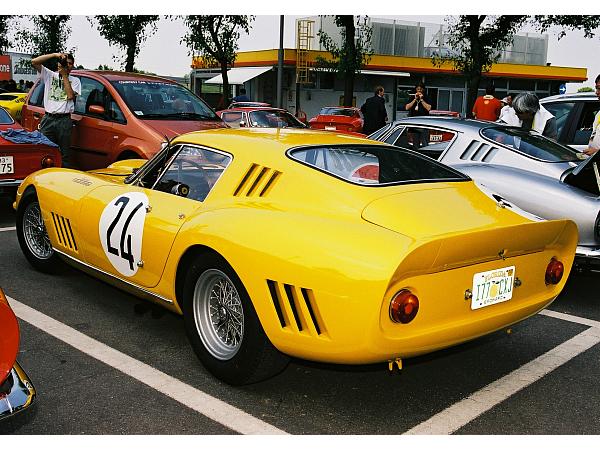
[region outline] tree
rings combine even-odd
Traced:
[[[587,87],[582,87],[577,90],[578,94],[580,92],[594,92],[594,89],[590,87],[586,86]]]
[[[133,72],[135,60],[139,53],[142,45],[146,39],[156,32],[157,28],[156,22],[160,19],[158,15],[98,15],[87,19],[93,26],[96,25],[98,31],[110,44],[116,45],[121,49],[125,51],[125,58],[122,64],[126,72]]]
[[[34,15],[29,17],[33,25],[31,28],[21,28],[17,33],[17,42],[19,42],[19,48],[26,52],[38,55],[60,52],[73,52],[74,49],[66,50],[66,42],[71,32],[71,28],[66,24],[70,21],[71,15]],[[52,60],[48,62],[51,69],[56,69],[56,61]]]
[[[532,24],[541,32],[546,32],[551,26],[560,26],[561,30],[558,35],[559,40],[566,35],[567,30],[574,31],[584,31],[584,37],[589,38],[593,38],[595,35],[595,31],[600,25],[600,16],[596,15],[549,15],[545,16],[537,15],[533,17]]]
[[[355,75],[368,63],[373,52],[371,45],[372,28],[366,25],[367,17],[362,18],[362,26],[361,23],[361,17],[357,16],[355,24],[354,15],[338,15],[333,17],[335,24],[340,28],[341,40],[339,47],[328,34],[319,29],[318,35],[320,43],[332,56],[331,60],[318,56],[316,62],[317,67],[324,70],[328,70],[336,72],[345,80],[344,89],[344,106],[352,106],[354,90],[354,83]],[[359,30],[358,37],[356,36],[357,26]]]
[[[435,53],[432,57],[433,64],[439,67],[449,62],[453,64],[454,68],[465,76],[467,83],[467,112],[471,111],[476,99],[483,72],[487,72],[499,58],[502,50],[511,43],[516,33],[523,25],[530,16],[508,16],[462,15],[457,18],[446,18],[449,27],[446,44],[451,50],[446,54]]]
[[[228,15],[197,15],[195,16],[186,16],[184,22],[188,29],[181,42],[185,43],[190,50],[189,54],[193,56],[202,56],[206,62],[220,65],[223,82],[223,97],[224,104],[229,104],[229,94],[228,67],[234,64],[238,47],[238,41],[241,30],[248,34],[250,29],[250,24],[256,16]]]
[[[19,16],[7,15],[0,15],[0,56],[4,53],[8,47],[10,43],[8,36],[8,34],[12,27],[12,20]]]

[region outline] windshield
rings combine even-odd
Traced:
[[[486,128],[480,131],[484,137],[534,158],[549,162],[559,162],[572,161],[576,162],[580,161],[579,153],[575,150],[557,143],[554,141],[532,132],[518,128],[506,127],[500,127],[496,128]]]
[[[110,82],[119,93],[132,112],[137,116],[141,118],[165,120],[199,120],[203,119],[214,120],[219,120],[218,116],[199,98],[184,87],[178,84],[149,80],[118,80]]]
[[[353,117],[355,114],[354,110],[346,108],[326,107],[322,108],[319,114],[322,115],[337,115],[342,116]]]
[[[7,111],[4,109],[0,107],[0,124],[12,124],[15,122],[14,121]]]
[[[465,181],[470,179],[459,172],[415,152],[388,146],[350,145],[324,146],[296,149],[290,152],[291,157],[301,162],[337,177],[356,184],[377,185],[440,181]]]
[[[306,126],[287,111],[275,110],[257,110],[259,111],[254,111],[249,114],[250,126],[253,127],[280,128],[286,128],[290,127],[295,128],[305,128]]]

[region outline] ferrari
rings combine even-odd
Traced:
[[[382,363],[401,366],[404,359],[468,341],[518,322],[548,306],[561,291],[571,268],[578,236],[575,224],[568,220],[543,221],[478,187],[471,179],[455,170],[415,152],[358,137],[323,131],[284,129],[224,129],[193,132],[176,137],[150,160],[119,161],[102,170],[43,169],[29,176],[18,189],[16,201],[18,239],[24,255],[35,268],[48,272],[58,271],[60,260],[181,315],[192,347],[207,370],[220,379],[235,386],[263,380],[284,369],[290,357],[340,364]]]

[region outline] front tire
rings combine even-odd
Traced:
[[[35,192],[31,191],[24,196],[19,204],[16,217],[16,228],[19,244],[23,253],[32,266],[37,270],[48,273],[56,273],[62,265],[62,263],[53,248],[49,239],[45,225],[43,221],[40,205]]]
[[[196,258],[187,272],[184,288],[184,320],[188,337],[195,352],[203,364],[215,377],[232,385],[242,385],[260,381],[275,375],[286,367],[290,359],[274,348],[265,334],[249,296],[235,272],[220,255],[204,253]]]

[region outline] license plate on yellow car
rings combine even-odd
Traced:
[[[515,266],[511,266],[478,273],[473,276],[473,283],[471,303],[471,308],[473,310],[488,306],[505,301],[510,300],[513,292],[515,272]]]

